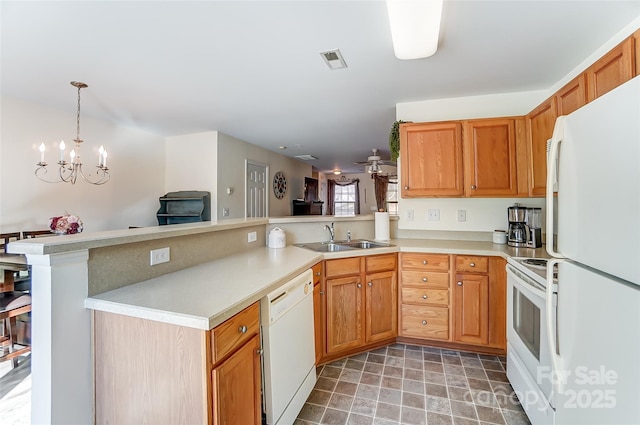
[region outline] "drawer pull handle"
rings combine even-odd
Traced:
[[[463,282],[462,281],[458,281],[457,284],[458,286],[462,286],[463,284]]]
[[[427,277],[423,277],[422,280],[424,282],[428,282],[428,278]]]
[[[321,274],[321,272],[316,272],[316,276],[320,276]]]
[[[421,297],[426,300],[428,297],[426,294]]]
[[[368,286],[371,287],[373,286],[372,282],[368,282]]]
[[[409,186],[404,186],[404,189],[407,190],[409,189]]]
[[[357,283],[357,288],[362,288],[362,284],[361,283]]]
[[[320,295],[324,295],[326,293],[324,291],[320,291],[319,293]]]
[[[423,260],[422,263],[423,265],[427,265],[428,263],[428,261],[427,260]]]
[[[264,355],[263,354],[263,350],[261,349],[256,349],[256,354],[260,356]]]
[[[475,190],[477,187],[476,185],[471,185],[471,189]]]
[[[245,327],[244,325],[238,328],[239,333],[245,334],[246,333],[248,329],[246,325]]]
[[[422,323],[422,325],[427,325],[427,321],[425,320],[423,320]]]
[[[475,267],[475,263],[473,262],[471,262],[470,265],[470,267]]]

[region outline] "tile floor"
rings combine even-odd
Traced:
[[[0,362],[0,425],[29,425],[31,422],[31,379],[30,368],[31,364],[30,354],[19,357],[19,365],[13,369],[10,361]]]
[[[317,382],[294,425],[324,424],[341,425],[347,424],[360,425],[422,424],[437,425],[506,424],[510,425],[529,424],[529,420],[522,409],[506,377],[506,358],[403,344],[393,344],[319,367]]]

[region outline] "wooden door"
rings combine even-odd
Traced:
[[[260,347],[259,335],[256,335],[225,361],[213,369],[214,424],[220,425],[253,424],[257,425],[261,424],[261,361],[259,353]]]
[[[456,283],[454,286],[454,340],[458,342],[481,344],[487,344],[489,331],[489,279],[487,275],[458,274],[456,277]]]
[[[583,73],[568,83],[555,94],[557,105],[557,115],[567,115],[573,112],[583,106],[587,103],[587,77],[585,73]]]
[[[635,69],[634,54],[634,42],[633,37],[629,37],[598,60],[586,70],[588,81],[588,100],[592,101],[610,91],[633,77]]]
[[[444,122],[442,123],[412,124],[401,124],[400,129],[401,181],[401,193],[403,197],[446,196],[463,196],[463,178],[462,137],[460,124],[455,122]]]
[[[488,119],[484,120],[465,121],[463,130],[465,179],[465,194],[470,197],[507,196],[514,196],[518,194],[517,179],[517,161],[515,124],[513,119]]]
[[[345,277],[326,280],[326,322],[327,342],[326,349],[328,354],[333,354],[351,348],[360,346],[363,342],[362,321],[362,286],[360,275],[354,275]]]
[[[365,309],[365,341],[369,343],[397,336],[397,275],[395,270],[368,274],[366,278]]]
[[[245,202],[246,206],[245,217],[264,217],[268,216],[267,185],[267,166],[260,164],[251,162],[247,160],[245,165],[246,167],[246,198]],[[229,211],[222,210],[222,217],[229,217]]]
[[[555,121],[557,117],[555,97],[551,97],[536,108],[526,116],[527,136],[527,145],[529,152],[529,180],[530,184],[529,191],[530,196],[544,196],[546,192],[547,164],[546,153],[547,140],[552,138]]]

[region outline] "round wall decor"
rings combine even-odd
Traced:
[[[286,192],[287,186],[286,178],[283,172],[280,171],[275,173],[273,181],[273,190],[276,198],[281,199],[283,198]]]

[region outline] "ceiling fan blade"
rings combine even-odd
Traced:
[[[357,165],[369,165],[372,163],[369,161],[362,161],[360,162],[355,162],[352,164]]]

